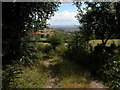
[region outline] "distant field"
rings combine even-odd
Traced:
[[[118,47],[118,43],[120,46],[120,39],[110,39],[109,41],[108,39],[107,46],[108,46],[112,45],[110,44],[114,42]],[[99,43],[102,43],[101,40],[91,40],[90,43],[94,46],[95,46]]]
[[[108,40],[107,45],[108,46],[112,45],[110,44],[114,42],[116,45],[116,46],[120,45],[120,39],[110,39],[112,40]],[[90,43],[94,46],[95,46],[99,43],[102,43],[101,40],[91,40]],[[42,44],[47,45],[48,44],[49,46],[49,43],[40,42],[37,44],[44,43]],[[68,45],[68,43],[63,44],[66,45]]]

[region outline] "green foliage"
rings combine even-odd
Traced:
[[[102,65],[98,72],[99,73],[102,80],[104,80],[105,84],[106,82],[108,86],[112,89],[116,90],[120,89],[120,74],[119,76],[120,72],[120,55],[118,54],[114,55],[113,54],[111,58],[110,59],[109,57],[105,64]]]
[[[84,2],[85,6],[83,9],[82,4],[83,3],[76,2],[75,4],[77,7],[79,12],[76,16],[81,25],[80,30],[81,28],[81,33],[85,36],[89,38],[91,37],[94,38],[98,38],[102,40],[102,45],[97,47],[98,49],[90,53],[90,57],[89,58],[90,62],[87,64],[91,65],[90,68],[93,74],[94,73],[98,78],[102,77],[100,78],[106,83],[107,83],[110,88],[116,90],[120,89],[120,79],[119,75],[120,71],[120,56],[117,54],[118,52],[115,53],[114,51],[112,52],[107,52],[107,48],[110,51],[110,48],[105,47],[107,42],[110,38],[118,38],[119,32],[120,34],[119,28],[120,30],[119,20],[120,22],[120,3],[118,2]],[[85,11],[87,12],[84,12]]]
[[[33,2],[35,3],[29,2],[3,2],[2,5],[2,14],[3,18],[2,21],[2,25],[3,33],[2,31],[3,40],[2,45],[3,43],[3,64],[9,64],[10,62],[20,60],[21,56],[22,58],[22,53],[28,53],[28,52],[24,46],[25,46],[25,42],[23,46],[23,37],[24,39],[27,35],[28,37],[32,28],[35,32],[36,30],[37,32],[38,28],[42,28],[46,27],[46,20],[53,16],[55,11],[57,11],[57,8],[59,3],[55,2]],[[24,52],[23,49],[23,47],[24,48]],[[22,47],[22,51],[21,49]],[[36,17],[37,16],[39,17]]]
[[[55,31],[52,36],[48,38],[48,42],[49,40],[51,45],[53,49],[54,51],[56,47],[64,43],[64,37],[63,33],[59,31]]]
[[[24,42],[20,45],[22,45],[19,53],[21,54],[20,61],[19,59],[18,62],[19,64],[19,60],[22,64],[23,62],[23,65],[27,66],[25,65],[31,65],[32,63],[33,62],[38,59],[37,52],[38,54],[37,43],[38,42],[34,43],[28,43]],[[12,61],[15,62],[17,61]]]
[[[70,77],[64,78],[64,79],[59,82],[61,83],[59,83],[61,88],[90,88],[89,81],[87,81],[87,79],[81,76],[73,75]]]
[[[44,53],[49,53],[50,52],[52,48],[49,44],[39,43],[37,46],[38,51]]]
[[[42,52],[45,46],[44,43],[41,42],[37,44],[37,48],[39,52],[40,50]]]
[[[67,49],[68,48],[64,45],[60,45],[57,47],[56,48],[55,52],[60,56],[64,56],[65,53]]]
[[[6,89],[11,87],[11,84],[13,84],[15,78],[19,78],[17,75],[21,73],[22,73],[21,70],[22,69],[18,69],[14,67],[8,66],[7,67],[7,68],[4,72],[3,70],[2,81],[3,89]]]
[[[43,53],[50,53],[50,52],[52,49],[53,48],[49,45],[45,45],[44,50],[43,48]]]
[[[24,66],[20,63],[21,64],[12,65],[8,66],[6,70],[3,71],[3,89],[7,90],[11,88],[19,88],[17,89],[22,88],[43,88],[44,86],[44,85],[48,79],[46,67],[40,63],[39,59],[38,61],[36,61],[31,64],[34,64],[30,67],[28,66]],[[22,70],[22,74],[21,72]],[[21,69],[18,69],[19,68]]]
[[[68,45],[68,49],[65,53],[65,57],[68,57],[68,59],[72,60],[72,61],[81,63],[81,64],[85,63],[83,64],[87,63],[88,60],[89,62],[89,53],[91,52],[92,48],[88,42],[89,41],[88,38],[85,37],[79,33],[75,33],[72,38]]]
[[[23,73],[18,75],[18,76],[22,78],[18,78],[14,80],[14,84],[12,84],[12,88],[43,88],[44,85],[47,79],[47,74],[46,74],[43,72],[39,72],[39,73],[34,70],[30,71],[32,70],[25,71],[27,70],[23,70]]]
[[[102,65],[106,63],[107,59],[111,57],[111,53],[109,56],[109,53],[102,50],[98,51],[94,51],[90,53],[90,58],[89,56],[90,63],[89,61],[91,72],[96,75],[97,70],[99,70],[100,69]]]
[[[87,75],[89,78],[89,74],[88,74],[89,72],[84,68],[79,65],[76,65],[76,63],[73,63],[67,60],[65,60],[61,58],[57,60],[55,60],[59,62],[57,63],[52,67],[54,71],[56,74],[56,75],[59,79],[59,87],[62,88],[88,88],[89,86],[89,81],[87,79]]]
[[[120,45],[118,45],[118,52],[120,56]]]
[[[120,56],[118,52],[111,52],[111,53],[104,50],[99,50],[101,51],[94,51],[90,54],[90,58],[88,58],[92,61],[88,64],[92,65],[88,68],[92,71],[90,72],[99,79],[103,81],[104,83],[108,85],[110,89],[117,90],[119,89],[120,85],[119,80],[120,82],[119,72],[120,74]]]
[[[102,43],[104,46],[111,37],[116,35],[117,36],[120,31],[119,30],[120,26],[119,25],[120,17],[119,19],[120,11],[120,3],[118,2],[113,2],[115,3],[111,2],[84,2],[85,6],[84,8],[82,7],[82,3],[80,3],[76,2],[75,4],[77,7],[79,12],[78,12],[77,16],[76,16],[81,25],[80,30],[81,28],[81,33],[85,34],[86,36],[90,37],[94,35],[96,36],[94,37],[101,39],[102,41]],[[82,8],[83,9],[85,10],[83,12]],[[84,12],[85,11],[87,12]]]

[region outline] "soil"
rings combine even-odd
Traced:
[[[90,83],[90,87],[93,88],[108,88],[106,86],[101,83],[97,81],[91,81]],[[108,90],[106,89],[105,89],[103,90]]]

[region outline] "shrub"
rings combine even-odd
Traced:
[[[90,53],[90,58],[89,56],[90,63],[89,61],[90,66],[89,67],[93,75],[96,75],[96,71],[101,68],[102,65],[106,63],[107,59],[111,57],[109,53],[107,52],[101,51],[95,52],[97,51],[94,51]]]
[[[37,46],[38,51],[44,53],[49,53],[50,52],[52,48],[49,44],[39,43]]]
[[[93,74],[97,74],[96,71],[100,69],[101,69],[102,65],[109,63],[107,62],[109,59],[114,57],[115,54],[116,56],[116,52],[114,52],[114,50],[115,46],[111,46],[113,45],[112,43],[110,47],[104,46],[104,47],[100,44],[98,44],[98,45],[94,47],[94,51],[91,52],[90,57],[91,63],[90,61],[91,67],[91,72],[92,70]]]
[[[20,62],[24,64],[22,65],[26,65],[24,66],[29,65],[30,65],[30,63],[34,62],[34,60],[38,59],[38,58],[37,54],[38,50],[36,46],[36,43],[26,43],[28,44],[23,44],[22,47],[24,48],[21,48],[22,55],[20,59]],[[23,51],[23,52],[22,53],[22,51]],[[18,60],[18,62],[19,62],[19,61]]]
[[[49,40],[47,41],[50,41],[50,43],[53,49],[55,50],[56,47],[64,43],[64,37],[63,33],[59,31],[55,31],[53,35],[47,39]]]
[[[41,52],[43,51],[45,46],[44,43],[38,43],[37,46],[38,51]]]
[[[98,70],[98,75],[99,73],[101,78],[106,84],[107,82],[107,84],[111,89],[118,90],[120,89],[120,74],[119,76],[120,72],[120,55],[119,54],[113,55],[112,56],[110,59],[109,57],[105,64],[103,64],[101,68]]]
[[[70,60],[71,60],[80,64],[80,63],[83,64],[87,64],[87,63],[89,60],[89,55],[92,47],[90,47],[90,44],[88,42],[87,38],[86,38],[82,35],[79,33],[75,33],[71,39],[68,45],[68,49],[65,53],[65,57],[66,57]]]
[[[67,47],[65,45],[61,45],[55,48],[57,49],[55,51],[58,55],[63,56],[65,52],[67,49]]]
[[[45,45],[44,49],[43,50],[44,53],[49,53],[52,49],[53,48],[49,45]]]

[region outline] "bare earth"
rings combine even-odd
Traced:
[[[107,88],[106,86],[105,86],[101,83],[97,81],[91,81],[90,84],[91,88]],[[107,89],[103,89],[105,90]]]

